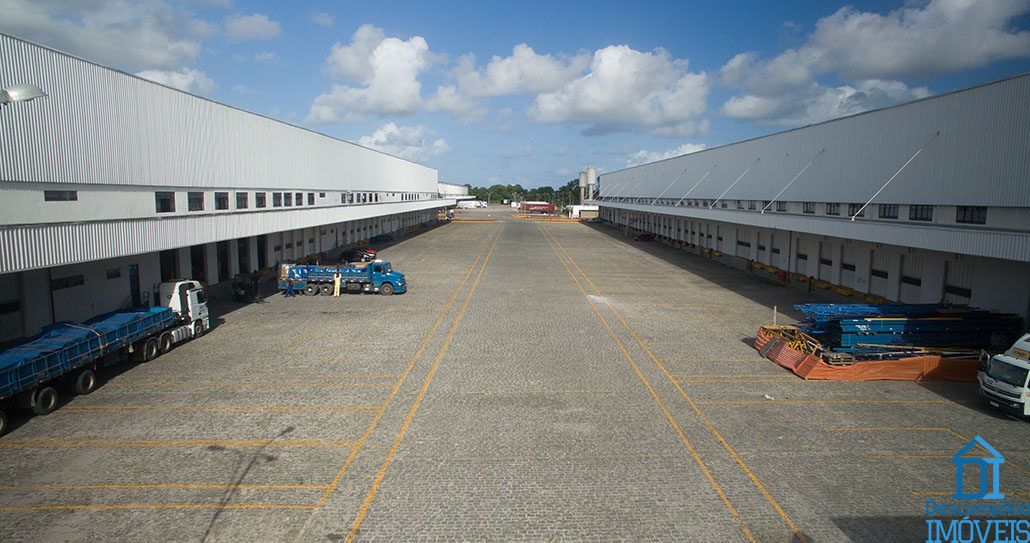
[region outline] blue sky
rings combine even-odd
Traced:
[[[1030,70],[1030,0],[937,0],[917,2],[596,2],[286,2],[227,0],[80,0],[76,1],[0,0],[0,31],[223,102],[437,167],[442,180],[469,184],[520,183],[528,187],[563,184],[589,163],[603,172],[969,86]]]

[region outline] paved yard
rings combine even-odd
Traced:
[[[881,541],[926,539],[923,501],[948,497],[955,482],[950,456],[973,435],[982,435],[1003,453],[1002,489],[1014,499],[1030,502],[1029,426],[982,409],[970,384],[804,382],[758,356],[747,342],[777,307],[788,320],[792,303],[826,300],[826,295],[783,286],[656,243],[636,243],[607,227],[515,220],[496,208],[462,213],[499,221],[453,223],[401,241],[382,253],[409,277],[410,292],[399,296],[269,297],[264,303],[228,307],[213,332],[152,362],[106,374],[106,383],[90,396],[76,397],[49,416],[26,419],[0,442],[0,541],[334,541],[486,540],[573,541]]]

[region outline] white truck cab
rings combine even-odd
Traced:
[[[210,329],[210,318],[208,309],[206,292],[199,281],[186,279],[164,282],[160,284],[160,305],[170,307],[179,317],[182,323],[190,326],[194,337],[202,335],[206,330]]]
[[[979,383],[981,397],[992,406],[1013,414],[1030,417],[1030,366],[1030,334],[1025,334],[1002,354],[995,355],[989,358],[982,356],[978,368],[977,376]]]

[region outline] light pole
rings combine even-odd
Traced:
[[[41,97],[46,97],[47,95],[43,90],[38,87],[27,84],[17,84],[0,89],[0,107],[8,105],[17,102],[28,102]]]

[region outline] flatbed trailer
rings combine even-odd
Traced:
[[[311,296],[332,294],[333,290],[335,274],[339,273],[341,277],[341,291],[356,292],[369,292],[387,295],[404,293],[408,289],[404,273],[393,270],[389,262],[380,260],[370,262],[354,263],[344,266],[301,265],[290,263],[281,263],[278,284],[280,290],[287,289],[291,281],[296,292]]]

